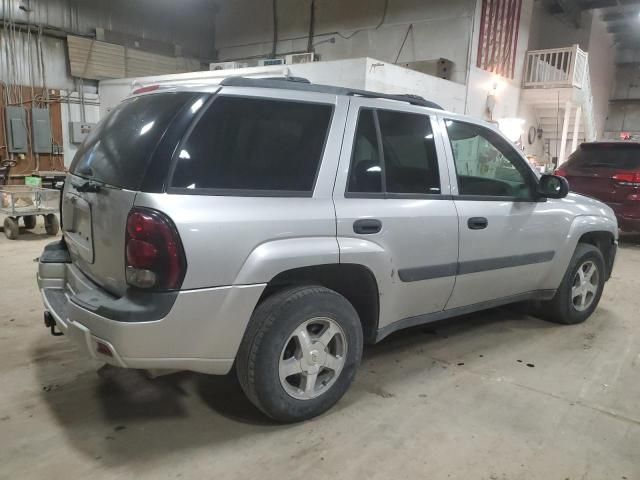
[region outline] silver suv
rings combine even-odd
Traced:
[[[300,79],[251,79],[235,77],[216,85],[182,88],[146,88],[121,103],[103,120],[78,151],[64,189],[61,213],[64,239],[46,247],[40,258],[38,280],[46,309],[45,323],[53,333],[64,333],[91,357],[119,367],[156,370],[177,369],[224,375],[234,369],[247,396],[267,415],[279,421],[297,421],[318,415],[336,403],[352,383],[365,343],[377,342],[397,330],[510,303],[527,301],[541,316],[567,325],[584,321],[595,310],[615,259],[618,229],[612,209],[593,199],[569,193],[565,178],[536,174],[519,152],[490,124],[443,110],[419,97],[381,94],[311,84]]]

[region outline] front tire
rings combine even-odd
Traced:
[[[342,296],[336,292],[320,286],[300,286],[288,288],[274,294],[259,304],[252,316],[237,356],[236,369],[240,385],[249,399],[269,417],[282,422],[295,422],[312,418],[331,408],[344,394],[352,383],[362,355],[363,336],[359,317],[352,305]]]
[[[593,312],[597,307],[603,291],[606,275],[606,270],[604,258],[600,250],[596,247],[589,244],[579,243],[575,251],[561,284],[553,298],[547,302],[542,302],[541,310],[545,318],[556,323],[567,324],[575,324],[584,322]]]

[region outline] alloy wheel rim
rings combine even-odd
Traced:
[[[346,360],[347,346],[345,333],[338,323],[328,317],[315,317],[300,324],[291,334],[285,343],[279,358],[278,370],[281,384],[286,393],[292,397],[301,400],[310,400],[319,396],[330,389],[342,372]]]
[[[594,262],[589,260],[581,264],[573,278],[571,293],[571,301],[574,308],[580,312],[587,310],[592,304],[597,294],[599,283],[599,272],[597,267]]]

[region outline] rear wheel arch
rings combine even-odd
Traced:
[[[284,289],[297,285],[319,285],[334,291],[346,298],[353,306],[358,314],[362,327],[364,341],[371,344],[375,341],[378,325],[380,308],[378,283],[372,271],[368,268],[360,264],[344,263],[335,263],[309,266],[291,269],[279,273],[268,282],[259,300],[258,305],[267,298]]]

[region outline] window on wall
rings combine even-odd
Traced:
[[[353,151],[347,191],[355,193],[439,194],[441,190],[439,176],[438,164],[433,133],[429,117],[425,115],[384,110],[362,110],[358,122]],[[378,145],[382,145],[381,153]],[[376,122],[378,122],[379,134]]]
[[[476,125],[455,121],[447,120],[446,125],[453,152],[460,195],[531,198],[532,194],[530,181],[531,173],[525,163],[511,145],[502,137],[492,130]]]
[[[180,149],[171,185],[178,188],[263,191],[312,192],[328,131],[333,107],[329,105],[255,98],[227,97],[218,97],[204,114]]]

